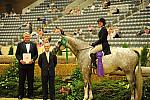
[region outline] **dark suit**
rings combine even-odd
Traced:
[[[104,27],[102,27],[98,34],[99,40],[98,40],[91,45],[94,46],[95,46],[99,44],[102,44],[102,49],[105,55],[107,55],[111,53],[109,45],[107,40],[108,32],[106,28]]]
[[[51,100],[55,100],[55,88],[54,84],[55,74],[55,67],[57,63],[57,59],[56,55],[53,55],[50,51],[49,56],[49,64],[47,60],[46,53],[44,52],[41,54],[40,55],[38,61],[39,66],[41,69],[42,84],[43,94],[43,99],[47,99],[48,97],[48,81],[49,83],[50,98]]]
[[[18,43],[18,44],[16,52],[16,58],[18,59],[19,63],[19,95],[24,96],[24,86],[26,78],[27,76],[28,86],[28,96],[33,96],[33,89],[34,73],[34,67],[35,63],[31,63],[33,64],[21,64],[20,61],[21,60],[23,59],[23,53],[27,53],[26,44],[25,42],[22,42]],[[38,52],[37,49],[36,44],[32,43],[34,42],[29,42],[30,44],[30,48],[29,53],[31,53],[31,59],[33,59],[34,61],[35,62],[35,60],[36,60],[38,56]]]

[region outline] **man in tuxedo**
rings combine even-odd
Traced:
[[[17,49],[16,51],[16,55],[15,53],[17,60],[18,58],[19,64],[19,94],[18,99],[22,99],[24,96],[24,86],[26,78],[27,76],[28,86],[28,92],[27,97],[31,99],[35,98],[33,96],[33,88],[34,74],[34,70],[35,60],[37,59],[38,55],[37,47],[36,44],[30,41],[30,34],[27,32],[26,31],[23,35],[23,42],[18,43]],[[25,60],[25,54],[27,58]]]
[[[42,84],[43,96],[43,100],[47,100],[48,98],[48,84],[49,84],[50,100],[55,100],[55,88],[54,84],[55,74],[55,67],[57,63],[57,59],[56,55],[55,55],[51,52],[49,50],[50,46],[49,43],[45,43],[44,46],[45,51],[41,54],[40,55],[38,60],[38,64],[41,69],[41,74]]]

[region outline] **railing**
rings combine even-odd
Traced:
[[[80,3],[80,7],[79,5],[80,9],[82,9],[88,7],[90,5],[92,5],[95,0],[87,0],[81,4]]]
[[[66,8],[65,13],[68,9],[73,8],[74,8],[83,3],[85,0],[75,0],[75,1],[68,5]]]
[[[94,4],[92,3],[96,0],[85,0],[87,1],[83,0],[76,0],[70,4],[66,7],[65,12],[68,12],[68,10],[73,9],[77,9],[79,7],[80,10],[87,7],[92,4]]]

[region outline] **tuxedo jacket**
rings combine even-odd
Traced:
[[[20,65],[23,66],[20,62],[21,59],[22,61],[23,57],[23,53],[27,53],[26,44],[24,41],[19,43],[18,42],[17,51],[16,49],[16,54],[15,54],[17,59],[18,59]],[[35,63],[35,59],[36,60],[38,56],[38,52],[36,44],[30,41],[29,44],[30,42],[30,48],[29,53],[31,53],[31,59],[33,59]],[[34,65],[34,63],[30,64],[27,65]]]
[[[99,44],[102,44],[103,51],[105,55],[107,55],[111,53],[109,44],[107,40],[108,32],[106,28],[104,27],[102,27],[98,34],[99,40],[98,40],[94,43],[94,47],[95,46]]]
[[[44,52],[41,54],[40,55],[38,60],[38,64],[41,69],[41,75],[43,76],[48,75],[48,71],[50,74],[50,75],[54,76],[55,74],[55,68],[57,64],[57,56],[53,54],[51,53],[53,52],[49,52],[49,63],[47,60],[46,53]]]

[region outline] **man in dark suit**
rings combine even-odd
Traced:
[[[37,49],[36,44],[30,41],[30,34],[27,32],[26,31],[23,35],[23,42],[18,43],[17,49],[16,52],[16,58],[18,59],[19,63],[19,94],[18,99],[22,99],[24,96],[24,86],[26,78],[27,76],[28,86],[28,95],[27,93],[28,98],[33,99],[33,88],[34,74],[34,70],[35,60],[36,60],[38,56],[38,52]],[[26,57],[28,58],[26,59],[25,60],[25,55],[28,55]]]
[[[92,44],[91,46],[95,47],[91,50],[90,54],[92,61],[91,62],[93,63],[93,67],[97,67],[95,55],[95,53],[99,51],[103,51],[105,56],[106,55],[107,55],[111,53],[109,44],[107,40],[108,32],[105,26],[106,22],[104,18],[101,18],[97,20],[98,24],[98,26],[100,29],[98,35],[99,39],[93,43]]]
[[[44,52],[41,54],[40,55],[38,61],[39,66],[41,69],[41,74],[42,84],[43,96],[43,100],[47,100],[48,98],[48,84],[49,84],[50,100],[55,100],[55,88],[54,84],[55,74],[55,67],[57,63],[57,59],[56,55],[55,55],[51,52],[49,50],[50,46],[49,43],[45,43],[44,46],[45,52]]]

